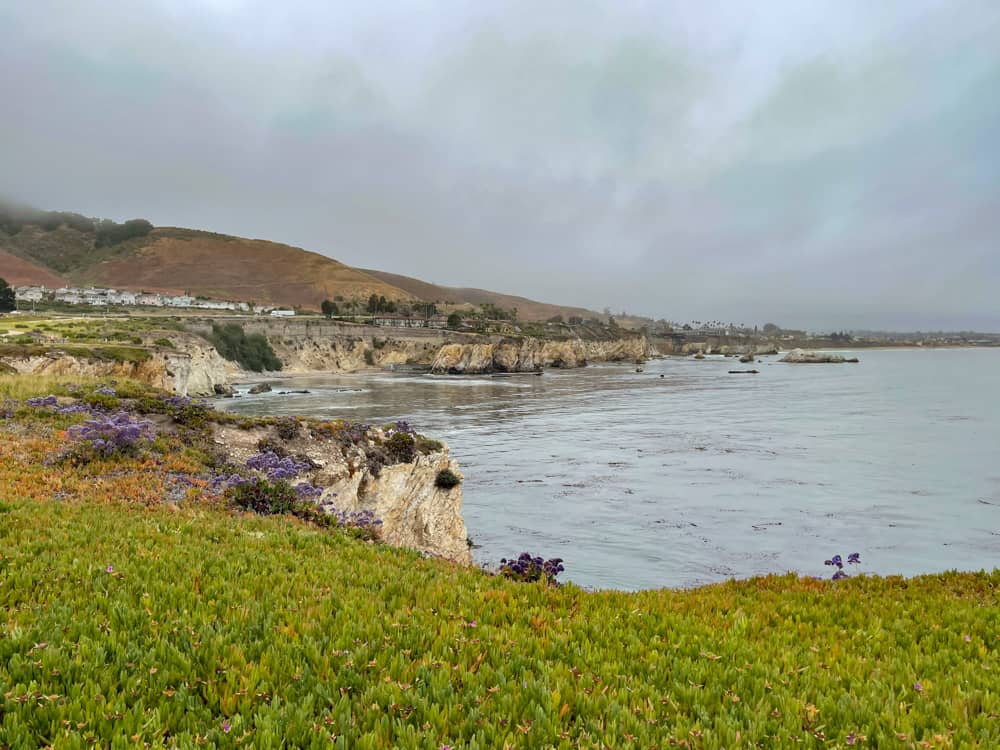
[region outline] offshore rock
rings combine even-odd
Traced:
[[[859,361],[856,357],[849,360],[842,355],[822,352],[808,351],[800,349],[795,349],[780,360],[781,362],[792,363],[840,363],[851,362],[856,363]]]

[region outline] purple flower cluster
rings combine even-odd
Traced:
[[[413,436],[417,435],[417,432],[407,421],[399,420],[389,427],[387,428],[386,433],[388,435],[399,433],[407,434]]]
[[[337,520],[338,525],[346,527],[368,529],[382,525],[382,521],[376,517],[371,510],[353,511],[338,510],[334,508],[329,508],[328,513]]]
[[[291,479],[312,467],[304,461],[298,461],[291,456],[281,457],[272,451],[264,451],[250,457],[246,463],[248,468],[263,472],[269,480]]]
[[[17,401],[9,399],[5,399],[0,405],[0,419],[6,419],[12,417],[16,412],[18,405]]]
[[[108,396],[117,396],[117,390],[113,387],[109,385],[105,385],[95,389],[94,393],[96,394]]]
[[[181,409],[193,405],[202,405],[202,403],[194,400],[188,396],[180,395],[175,395],[173,396],[159,396],[160,399],[166,406]]]
[[[25,404],[33,408],[44,408],[57,406],[58,402],[56,395],[47,395],[49,396],[29,398],[25,402]]]
[[[505,577],[524,582],[529,582],[543,580],[550,584],[556,584],[557,575],[565,570],[561,558],[551,558],[546,560],[539,556],[532,556],[529,552],[524,552],[516,559],[501,559],[499,573]]]
[[[237,473],[221,474],[212,476],[209,480],[209,486],[215,492],[223,492],[232,487],[244,484],[250,481],[248,478]]]
[[[303,482],[293,486],[298,495],[303,499],[311,499],[318,498],[325,492],[323,487],[313,485],[307,482]]]
[[[56,413],[62,415],[85,414],[94,416],[99,415],[101,411],[91,406],[79,403],[75,403],[69,405],[63,406],[56,409]]]
[[[155,436],[150,421],[136,419],[126,412],[86,420],[84,424],[70,428],[69,433],[70,437],[101,455],[108,456],[134,454],[144,444],[151,442]]]
[[[836,555],[829,559],[824,561],[824,565],[829,566],[835,566],[837,570],[832,577],[833,580],[840,580],[849,576],[844,570],[844,561],[840,555]],[[847,564],[860,564],[860,554],[856,552],[848,555]]]
[[[342,434],[350,441],[354,443],[359,443],[367,438],[367,432],[371,429],[371,425],[363,423],[349,423],[344,429]]]

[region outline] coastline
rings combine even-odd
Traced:
[[[0,590],[8,604],[8,637],[0,640],[0,681],[10,687],[0,699],[7,721],[0,729],[0,742],[16,747],[128,743],[232,746],[235,740],[261,747],[337,742],[402,748],[461,747],[725,746],[871,742],[917,744],[937,735],[960,747],[993,747],[1000,743],[1000,702],[994,686],[1000,572],[947,573],[907,578],[856,575],[839,581],[775,574],[681,590],[597,591],[518,580],[391,547],[285,515],[263,515],[200,501],[201,487],[177,481],[198,468],[178,445],[161,444],[159,457],[123,454],[80,465],[46,461],[52,452],[66,450],[65,430],[84,416],[26,404],[37,381],[6,382],[0,431],[0,544]],[[94,382],[82,396],[110,405]]]

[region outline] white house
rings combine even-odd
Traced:
[[[290,309],[275,309],[270,311],[270,315],[274,317],[291,317],[296,315],[295,311]]]
[[[15,296],[18,301],[35,302],[42,301],[45,296],[45,287],[33,287],[23,286],[17,288],[15,291]]]
[[[110,304],[128,305],[131,306],[136,304],[137,296],[136,292],[123,291],[119,292],[109,292],[107,295],[107,299]]]

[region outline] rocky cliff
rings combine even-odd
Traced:
[[[382,540],[391,545],[407,547],[464,564],[473,563],[462,513],[462,485],[446,489],[435,486],[438,473],[447,468],[461,478],[457,463],[450,459],[447,446],[435,442],[425,443],[429,447],[416,452],[411,461],[387,460],[385,451],[386,431],[375,427],[351,440],[345,440],[342,434],[320,430],[315,423],[294,420],[294,437],[280,438],[273,427],[246,428],[224,425],[216,427],[215,442],[236,463],[242,465],[264,445],[275,445],[297,459],[305,459],[313,468],[300,477],[325,490],[317,502],[327,510],[354,511],[370,510],[381,522]]]
[[[465,343],[446,344],[440,348],[432,363],[432,371],[437,373],[464,374],[502,372],[533,372],[547,367],[564,368],[582,367],[592,362],[643,361],[655,353],[646,338],[639,336],[603,341],[585,341],[578,339],[557,341],[528,338],[518,339],[510,338],[494,343],[469,344]]]
[[[222,358],[210,344],[197,336],[172,332],[169,337],[175,348],[153,346],[148,342],[147,357],[139,361],[120,361],[100,357],[100,347],[92,347],[93,356],[65,351],[56,346],[43,353],[4,356],[2,362],[13,371],[23,374],[105,378],[127,378],[146,383],[154,387],[184,395],[214,395],[216,384],[223,385],[240,370]]]

